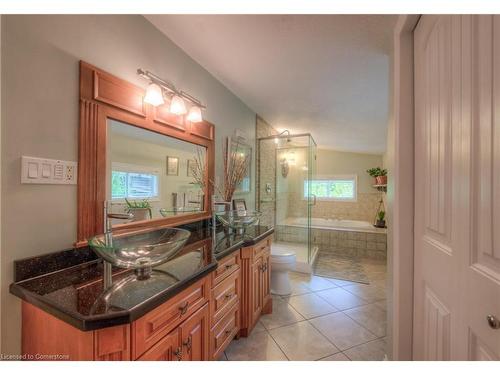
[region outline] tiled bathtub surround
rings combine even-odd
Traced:
[[[312,216],[319,218],[334,218],[346,220],[356,220],[373,222],[375,218],[381,197],[381,193],[366,193],[358,192],[356,202],[322,201],[317,201],[316,205],[312,207]],[[302,199],[301,194],[294,192],[289,192],[288,203],[288,216],[303,216],[303,212],[307,212],[307,200]]]
[[[386,233],[370,233],[344,230],[312,228],[312,243],[319,247],[319,253],[326,253],[345,256],[385,260],[387,256],[387,237]],[[292,242],[307,243],[307,228],[282,225],[275,226],[275,237],[276,241]]]

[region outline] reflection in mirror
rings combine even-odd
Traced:
[[[250,161],[247,166],[245,174],[240,184],[236,188],[235,193],[247,193],[251,191],[251,169],[252,151],[252,147],[243,140],[239,138],[234,138],[228,137],[227,141],[229,145],[228,150],[229,155],[234,152],[237,155]]]
[[[107,166],[107,200],[111,202],[111,209],[113,213],[131,212],[134,216],[133,221],[155,219],[177,215],[184,215],[204,211],[204,190],[195,177],[206,170],[206,148],[201,146],[110,119],[108,123]]]

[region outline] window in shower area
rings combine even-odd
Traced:
[[[356,174],[351,176],[334,176],[330,178],[326,178],[311,180],[303,180],[303,199],[308,199],[309,196],[315,196],[317,200],[339,201],[354,202],[357,200],[357,178]]]

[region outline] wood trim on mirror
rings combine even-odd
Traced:
[[[104,224],[103,209],[106,198],[106,164],[107,120],[112,119],[154,132],[206,147],[207,179],[213,182],[215,173],[214,152],[215,126],[209,122],[191,123],[180,116],[171,115],[163,108],[157,108],[143,102],[144,90],[128,82],[99,69],[80,60],[80,117],[78,163],[78,222],[76,246],[85,246],[90,237],[102,233]],[[207,190],[204,203],[204,212],[130,223],[116,226],[121,231],[166,226],[175,226],[209,218],[211,217],[211,206],[212,188],[207,180]]]

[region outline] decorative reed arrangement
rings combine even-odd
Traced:
[[[251,155],[242,153],[238,151],[240,143],[237,141],[235,147],[227,148],[229,147],[228,142],[225,142],[223,148],[223,166],[224,168],[223,183],[222,187],[217,184],[212,180],[208,181],[206,170],[205,156],[201,149],[197,147],[197,153],[193,164],[191,167],[191,173],[194,180],[203,190],[206,186],[207,182],[213,187],[217,195],[218,195],[226,202],[230,202],[238,185],[242,182],[248,170]]]

